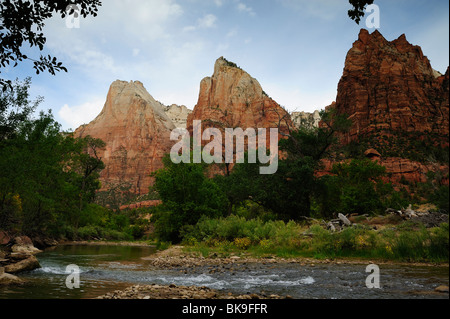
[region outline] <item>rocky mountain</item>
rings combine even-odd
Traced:
[[[449,71],[442,75],[431,67],[430,61],[423,53],[420,47],[409,43],[404,35],[393,41],[387,41],[377,30],[371,34],[366,30],[362,29],[358,39],[348,53],[346,58],[344,71],[338,86],[338,92],[335,105],[339,113],[347,113],[353,121],[353,126],[344,141],[348,142],[368,133],[394,134],[398,132],[431,133],[441,137],[448,143],[449,125]]]
[[[291,118],[294,125],[294,127],[298,128],[302,127],[313,128],[318,128],[321,120],[320,112],[316,110],[312,113],[306,112],[292,112],[291,114]]]
[[[405,177],[412,181],[424,181],[428,170],[447,170],[443,175],[448,177],[448,164],[438,162],[434,164],[410,157],[422,147],[436,146],[440,150],[448,146],[449,122],[449,70],[443,75],[433,69],[420,47],[410,44],[404,35],[393,41],[387,41],[377,30],[371,34],[366,30],[361,30],[359,37],[347,54],[343,74],[338,86],[337,99],[330,107],[348,115],[353,123],[349,133],[340,137],[343,146],[353,143],[364,152],[371,148],[370,156],[385,166],[395,182]],[[192,133],[194,120],[201,120],[203,130],[208,127],[224,128],[279,128],[282,134],[294,126],[304,125],[317,126],[320,119],[319,112],[310,113],[300,112],[289,114],[264,92],[259,82],[235,64],[222,57],[215,62],[213,75],[201,81],[198,101],[193,111],[178,105],[165,106],[156,100],[147,92],[142,83],[117,81],[111,85],[104,108],[94,121],[77,129],[74,135],[81,136],[91,135],[106,142],[106,148],[100,154],[106,166],[101,174],[102,188],[107,189],[112,185],[128,183],[136,194],[145,194],[152,182],[150,173],[162,167],[162,157],[169,152],[174,143],[170,138],[171,131],[177,127],[186,128]],[[428,156],[429,147],[423,153]],[[326,166],[332,165],[332,159]]]
[[[292,126],[289,114],[264,92],[259,82],[235,64],[222,57],[215,62],[213,77],[206,77],[201,81],[198,101],[192,113],[188,116],[187,125],[188,130],[192,133],[193,127],[193,120],[202,120],[202,128],[210,127],[223,128],[234,128],[239,127],[245,130],[248,128],[275,128],[279,127],[282,131],[287,129],[288,125]]]
[[[352,145],[352,149],[359,149],[359,154],[370,149],[374,150],[370,156],[385,166],[392,182],[399,183],[402,179],[411,182],[427,182],[427,171],[439,172],[443,178],[442,182],[448,184],[448,162],[446,165],[444,151],[449,146],[449,70],[443,75],[433,69],[428,59],[423,53],[420,47],[409,43],[404,35],[393,41],[387,41],[377,30],[371,34],[363,29],[347,54],[343,74],[338,86],[336,102],[331,105],[340,114],[347,114],[353,122],[349,132],[341,137],[341,143]]]
[[[187,119],[190,113],[193,111],[189,109],[185,106],[183,105],[179,106],[181,105],[172,104],[172,105],[164,107],[164,110],[167,115],[171,120],[177,128],[186,128],[187,124]]]
[[[84,136],[89,135],[93,137],[102,139],[106,144],[106,148],[99,154],[106,166],[100,177],[103,189],[107,189],[114,185],[125,183],[130,185],[132,191],[138,194],[146,194],[151,183],[150,173],[163,167],[162,162],[162,157],[169,152],[172,146],[170,135],[175,126],[165,112],[162,104],[158,102],[147,92],[142,83],[137,81],[133,82],[116,81],[111,84],[103,110],[92,122],[79,128],[75,132],[75,136]]]

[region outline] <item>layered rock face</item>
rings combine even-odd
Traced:
[[[448,176],[448,165],[408,159],[408,153],[425,152],[418,148],[417,140],[432,144],[437,148],[449,147],[449,69],[444,76],[433,69],[428,59],[423,53],[420,47],[410,44],[404,35],[393,41],[387,41],[377,30],[371,34],[363,29],[347,55],[343,75],[339,83],[336,102],[329,106],[337,109],[338,113],[347,114],[353,123],[348,134],[341,135],[341,143],[360,142],[362,138],[380,153],[375,159],[386,168],[392,182],[397,183],[403,178],[411,182],[426,182],[428,171],[441,171],[443,176]],[[448,178],[440,181],[448,185]],[[330,170],[332,162],[328,163]]]
[[[223,128],[241,128],[245,130],[248,128],[278,128],[282,131],[288,130],[288,126],[293,127],[289,114],[264,92],[259,82],[234,64],[221,57],[215,62],[213,77],[206,77],[201,82],[198,102],[193,111],[188,117],[187,124],[187,128],[192,134],[193,128],[193,121],[197,120],[202,121],[202,128],[210,127]]]
[[[115,81],[110,87],[104,107],[100,114],[90,123],[79,128],[75,132],[75,136],[83,137],[88,135],[101,139],[106,143],[106,148],[98,153],[105,164],[105,168],[101,173],[100,178],[103,190],[108,189],[110,185],[126,183],[131,186],[131,190],[137,194],[146,194],[152,182],[150,175],[154,171],[163,167],[162,160],[163,156],[170,151],[173,144],[170,140],[170,133],[176,127],[165,113],[163,105],[155,100],[146,90],[141,82],[133,82]]]
[[[173,105],[164,107],[164,110],[167,115],[171,120],[176,127],[177,128],[186,128],[187,124],[187,119],[190,113],[192,113],[192,110],[189,110],[186,106],[173,104]]]
[[[338,112],[348,114],[353,121],[353,126],[343,142],[348,142],[355,139],[360,135],[373,132],[380,132],[384,134],[390,134],[395,131],[432,133],[441,136],[448,141],[449,127],[449,70],[443,76],[432,68],[428,59],[423,53],[420,47],[410,44],[404,35],[389,43],[377,30],[371,34],[364,29],[359,33],[359,38],[347,54],[343,76],[339,82],[336,106]]]
[[[320,112],[316,110],[316,111],[312,113],[304,112],[292,112],[291,114],[291,118],[293,123],[296,128],[306,127],[307,128],[318,128],[321,120]]]

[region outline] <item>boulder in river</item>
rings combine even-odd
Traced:
[[[10,264],[6,266],[5,267],[5,272],[12,274],[19,273],[19,272],[33,270],[41,267],[36,257],[35,256],[31,256],[28,258],[20,261],[16,263]]]
[[[0,267],[0,286],[15,285],[24,283],[24,281],[16,276],[4,272],[4,268],[2,267]]]

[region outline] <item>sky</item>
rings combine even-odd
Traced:
[[[351,7],[348,0],[104,0],[97,17],[90,17],[80,20],[79,28],[68,28],[65,20],[58,16],[48,19],[43,32],[47,38],[46,49],[41,53],[54,55],[68,68],[68,73],[58,72],[55,77],[47,73],[36,75],[31,63],[25,62],[2,71],[2,77],[9,79],[32,77],[31,95],[45,97],[39,110],[50,110],[64,130],[75,130],[79,125],[91,122],[100,112],[105,102],[110,84],[115,80],[140,81],[154,98],[166,105],[177,104],[193,109],[197,102],[201,80],[213,73],[215,61],[222,56],[235,63],[259,81],[265,92],[281,105],[292,111],[312,111],[322,109],[335,100],[347,53],[357,39],[361,28],[376,30],[366,22],[368,13],[358,26],[346,13]],[[387,40],[392,41],[404,33],[410,43],[421,46],[424,53],[430,60],[433,68],[444,74],[449,64],[449,2],[445,0],[374,0],[380,11],[379,30]],[[39,57],[41,51],[26,48],[29,57]]]

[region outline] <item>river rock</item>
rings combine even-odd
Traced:
[[[34,247],[33,243],[29,237],[27,236],[18,236],[13,239],[13,244],[11,248],[12,253],[21,253],[29,255],[33,255],[42,251]]]
[[[39,263],[39,262],[35,256],[31,256],[28,258],[20,261],[16,263],[15,263],[5,266],[5,272],[12,274],[19,273],[19,272],[33,270],[41,267]]]
[[[1,230],[0,230],[0,245],[5,245],[9,243],[11,239],[10,235],[5,231]]]
[[[13,274],[3,273],[1,271],[1,267],[0,270],[0,286],[13,285],[23,284],[24,282],[25,281],[21,279],[16,276],[12,275]]]
[[[442,285],[442,286],[437,287],[435,290],[436,292],[445,293],[449,293],[449,287],[447,286]]]

